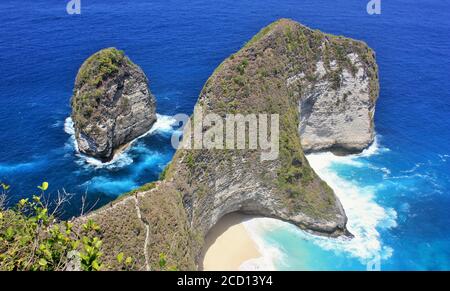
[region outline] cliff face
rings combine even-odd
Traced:
[[[335,237],[349,234],[346,229],[346,216],[343,208],[331,188],[316,175],[309,165],[303,153],[301,138],[305,132],[310,139],[305,144],[324,144],[308,132],[319,132],[322,123],[339,117],[322,116],[321,111],[335,109],[337,115],[353,114],[352,108],[367,107],[364,112],[372,112],[378,88],[376,76],[375,65],[372,51],[363,43],[314,31],[290,20],[282,19],[263,29],[246,46],[223,62],[207,81],[201,93],[196,107],[203,109],[204,114],[215,113],[223,117],[228,113],[255,114],[278,114],[280,125],[279,159],[267,161],[261,161],[261,150],[195,150],[179,149],[165,172],[163,181],[151,185],[125,196],[119,201],[90,215],[103,226],[105,248],[120,249],[139,255],[140,263],[136,268],[157,269],[158,253],[166,252],[169,265],[176,265],[181,269],[195,269],[204,237],[223,215],[237,211],[276,218],[290,222],[305,230],[318,234]],[[348,91],[356,96],[364,95],[361,88],[366,88],[372,101],[352,101],[351,97],[343,101],[344,114],[330,105]],[[372,123],[372,116],[353,115],[355,124]],[[328,136],[339,132],[330,121]],[[334,141],[321,148],[333,146],[338,143]],[[325,108],[318,108],[320,102],[326,102]],[[204,124],[203,131],[210,128]],[[302,122],[311,123],[305,127]],[[114,258],[109,259],[114,265]]]
[[[74,94],[72,98],[72,114],[79,151],[87,155],[106,161],[111,160],[114,155],[114,151],[148,131],[156,120],[155,107],[155,99],[148,89],[148,81],[142,70],[120,51],[114,48],[107,48],[96,53],[86,60],[79,70],[75,83]]]
[[[320,57],[315,60],[315,66],[309,76],[302,72],[291,77],[288,81],[290,86],[297,86],[301,87],[299,106],[300,118],[299,130],[304,151],[314,151],[330,149],[342,152],[358,152],[370,145],[374,139],[374,122],[375,104],[379,93],[377,64],[374,59],[374,52],[363,43],[349,39],[332,37],[327,36],[321,46],[312,48],[320,52]]]

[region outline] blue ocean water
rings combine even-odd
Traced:
[[[122,193],[156,179],[174,153],[169,143],[171,128],[170,116],[180,112],[190,114],[204,82],[223,59],[236,51],[262,27],[281,17],[291,18],[317,29],[366,41],[376,51],[380,72],[381,92],[376,114],[377,147],[367,154],[342,159],[325,154],[309,157],[316,170],[338,192],[349,217],[349,226],[357,236],[352,242],[340,241],[312,237],[288,226],[264,220],[254,224],[257,239],[267,248],[275,269],[365,269],[367,263],[379,257],[381,269],[441,270],[450,268],[450,144],[450,81],[450,2],[435,0],[382,1],[382,15],[367,15],[366,0],[270,0],[212,1],[152,0],[148,1],[106,0],[81,0],[81,15],[67,15],[64,0],[1,0],[0,7],[0,180],[12,185],[10,201],[33,193],[42,181],[48,181],[53,192],[63,188],[79,197],[87,192],[90,202],[99,199],[97,206],[106,203]],[[99,49],[111,46],[125,50],[132,60],[141,66],[151,81],[151,89],[157,99],[161,122],[153,133],[137,141],[129,151],[115,163],[100,167],[75,154],[66,120],[70,113],[69,99],[77,71],[85,58]],[[67,217],[79,212],[79,199],[75,199],[66,210]]]

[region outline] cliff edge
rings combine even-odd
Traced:
[[[235,211],[276,218],[292,223],[305,230],[316,234],[334,237],[345,235],[351,236],[346,229],[347,218],[344,209],[331,188],[321,180],[309,165],[303,152],[303,146],[309,150],[331,148],[335,146],[351,149],[361,148],[368,145],[373,137],[373,110],[378,91],[377,71],[373,51],[361,42],[346,38],[333,36],[311,29],[291,20],[281,19],[262,30],[239,51],[224,61],[209,78],[200,94],[196,107],[203,109],[204,114],[213,113],[223,117],[228,113],[253,114],[262,113],[279,114],[279,158],[274,160],[260,160],[261,150],[228,150],[206,149],[197,150],[179,149],[165,171],[161,181],[147,185],[122,197],[117,201],[96,211],[88,216],[102,225],[105,254],[122,251],[137,258],[136,269],[158,269],[159,253],[166,253],[168,264],[184,270],[197,268],[204,237],[222,216]],[[114,266],[114,258],[105,257],[108,262]],[[345,128],[334,128],[342,124]],[[209,127],[203,124],[203,131]],[[357,136],[360,132],[365,134],[361,137]]]

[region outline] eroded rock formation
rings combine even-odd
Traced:
[[[300,122],[299,130],[304,151],[334,150],[346,153],[358,152],[369,146],[374,141],[374,122],[375,104],[379,93],[378,80],[378,72],[373,51],[360,42],[337,38],[333,38],[324,42],[321,48],[322,56],[317,60],[313,74],[309,77],[301,73],[292,77],[288,80],[291,86],[302,86],[301,97],[299,102]],[[346,44],[338,46],[341,41]]]
[[[123,52],[113,48],[107,48],[96,53],[86,60],[79,70],[75,83],[74,94],[72,98],[72,116],[78,148],[80,152],[104,161],[108,161],[112,159],[116,150],[150,130],[156,120],[155,107],[155,100],[148,87],[148,81],[143,71],[128,58]]]
[[[378,93],[377,71],[372,51],[362,42],[326,34],[308,28],[290,20],[282,19],[263,29],[238,52],[224,61],[209,78],[200,95],[197,105],[202,107],[205,114],[212,112],[224,117],[227,113],[259,113],[280,114],[280,150],[278,159],[267,161],[260,160],[261,150],[178,150],[165,172],[162,181],[151,184],[124,196],[120,200],[89,215],[104,228],[105,254],[121,251],[138,256],[137,269],[158,269],[158,255],[164,252],[167,256],[168,265],[174,265],[181,269],[196,269],[204,237],[223,215],[236,211],[277,218],[290,222],[307,231],[326,236],[350,235],[346,229],[347,220],[344,209],[330,187],[316,175],[303,154],[302,144],[309,149],[329,148],[336,145],[352,149],[367,146],[373,136],[372,125],[374,103]],[[114,257],[107,257],[110,263],[114,265]],[[341,125],[345,128],[334,128]]]

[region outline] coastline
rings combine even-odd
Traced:
[[[236,213],[232,213],[224,216],[219,221],[209,232],[205,239],[205,245],[201,257],[199,269],[203,271],[239,271],[246,262],[261,258],[263,256],[258,249],[258,246],[245,227],[244,223],[254,217]]]
[[[288,270],[292,267],[308,270],[321,270],[321,266],[316,265],[311,258],[311,254],[323,254],[323,252],[332,252],[343,253],[352,258],[354,265],[364,269],[367,263],[377,258],[386,259],[392,255],[392,248],[382,243],[378,229],[396,227],[396,214],[394,210],[384,208],[374,200],[375,195],[374,189],[360,186],[339,176],[330,166],[334,163],[359,167],[366,167],[365,163],[357,158],[376,155],[389,150],[380,147],[376,138],[374,143],[362,152],[358,154],[343,156],[338,156],[330,152],[316,153],[307,155],[308,161],[321,178],[333,188],[345,208],[349,218],[348,227],[356,237],[352,239],[332,239],[307,233],[288,223],[271,218],[257,217],[238,214],[231,214],[235,218],[226,216],[220,220],[207,236],[201,270],[267,270],[284,269]],[[283,234],[286,240],[273,244],[267,241],[267,234],[274,230]],[[299,242],[295,245],[290,245],[288,240]],[[257,252],[250,256],[251,250],[256,247]],[[287,252],[295,253],[294,257],[288,257]],[[241,241],[251,240],[251,244],[242,243]],[[238,256],[241,251],[244,255]],[[366,217],[369,212],[371,217]]]

